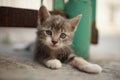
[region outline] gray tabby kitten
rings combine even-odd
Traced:
[[[67,63],[77,68],[82,71],[84,71],[90,73],[99,73],[103,70],[102,69],[99,65],[90,63],[83,59],[83,58],[75,56],[73,51],[71,47],[72,41],[74,39],[72,39],[76,30],[78,24],[81,18],[81,15],[78,16],[72,19],[66,19],[58,15],[50,15],[50,14],[47,9],[43,6],[41,6],[39,10],[38,17],[37,37],[36,41],[35,52],[34,59],[39,62],[43,64],[47,67],[53,69],[57,69],[62,67],[62,63]]]

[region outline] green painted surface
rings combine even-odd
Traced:
[[[91,1],[89,0],[71,0],[67,3],[66,3],[64,11],[72,17],[74,17],[80,14],[82,14],[82,18],[79,24],[76,32],[74,38],[73,43],[73,47],[74,51],[77,55],[82,57],[86,59],[89,58],[89,52],[90,44],[91,28],[92,14]]]
[[[96,0],[91,0],[92,4],[92,21],[93,23],[96,19]]]
[[[54,9],[64,10],[64,0],[54,0]]]

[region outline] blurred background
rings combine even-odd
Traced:
[[[103,67],[103,71],[102,74],[98,75],[93,75],[81,73],[71,69],[72,68],[68,66],[58,70],[59,71],[51,71],[32,62],[32,60],[33,54],[30,54],[30,52],[22,51],[15,51],[15,48],[23,48],[27,45],[35,40],[36,36],[37,16],[38,10],[42,3],[46,6],[49,11],[53,11],[54,10],[53,1],[58,1],[58,4],[61,4],[61,1],[64,1],[65,4],[68,0],[5,0],[0,0],[0,80],[18,80],[22,77],[21,76],[26,78],[23,80],[50,80],[50,78],[52,78],[51,80],[68,80],[76,80],[80,79],[85,80],[119,80],[120,78],[120,26],[120,0],[92,0],[93,2],[92,6],[93,5],[92,9],[94,9],[94,20],[93,22],[89,22],[90,17],[91,18],[91,5],[81,5],[79,6],[83,6],[80,9],[86,14],[88,18],[82,21],[85,22],[85,25],[91,25],[87,27],[89,29],[85,29],[85,34],[81,34],[80,33],[81,37],[77,36],[84,41],[88,41],[84,45],[80,45],[83,50],[87,43],[87,50],[84,51],[90,51],[86,53],[88,58],[89,55],[90,61],[95,62]],[[85,4],[89,3],[90,0],[74,0],[70,0],[68,1],[82,1],[84,2],[79,4]],[[89,31],[93,30],[91,26],[93,24],[95,32],[94,34],[93,32],[94,37],[91,37]],[[76,13],[75,12],[74,10],[79,10],[79,8],[73,8],[69,8],[73,11],[70,12]],[[90,44],[90,38],[96,39],[93,45],[92,41]],[[60,7],[62,9],[64,8],[62,7],[56,4],[56,7]],[[60,11],[61,14],[65,16],[62,11]],[[88,38],[84,39],[85,37],[83,36],[88,36]],[[85,11],[89,11],[90,9],[90,13],[85,12]],[[56,78],[50,76],[54,76],[54,74]],[[82,8],[84,7],[85,9]]]
[[[98,30],[99,35],[98,40],[98,44],[94,45],[91,45],[90,50],[90,56],[91,54],[93,59],[94,58],[98,59],[102,57],[103,59],[103,57],[111,59],[110,56],[114,55],[114,56],[118,57],[119,56],[120,44],[120,11],[120,0],[96,0],[96,27]],[[34,41],[35,37],[36,37],[35,32],[36,34],[36,29],[34,28],[18,28],[15,26],[9,28],[9,27],[0,26],[0,42],[3,43],[10,43],[14,44],[18,43],[23,44],[28,44],[30,42]],[[9,7],[20,8],[25,9],[38,10],[41,4],[41,0],[8,0],[0,0],[0,7]],[[51,12],[53,9],[53,0],[44,0],[43,3]],[[98,57],[93,57],[94,55],[97,56],[98,54]],[[65,0],[66,3],[69,0]],[[111,53],[112,55],[110,55]],[[114,59],[116,59],[115,57]]]

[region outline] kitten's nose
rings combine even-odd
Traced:
[[[54,45],[58,42],[57,41],[52,40],[52,42]]]

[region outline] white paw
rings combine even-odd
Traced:
[[[102,71],[102,70],[101,66],[100,66],[96,64],[91,64],[91,63],[87,65],[83,70],[90,73],[101,73]]]
[[[49,60],[45,63],[47,67],[54,69],[58,69],[58,68],[62,67],[62,65],[60,61],[56,59],[52,59],[54,60]]]

